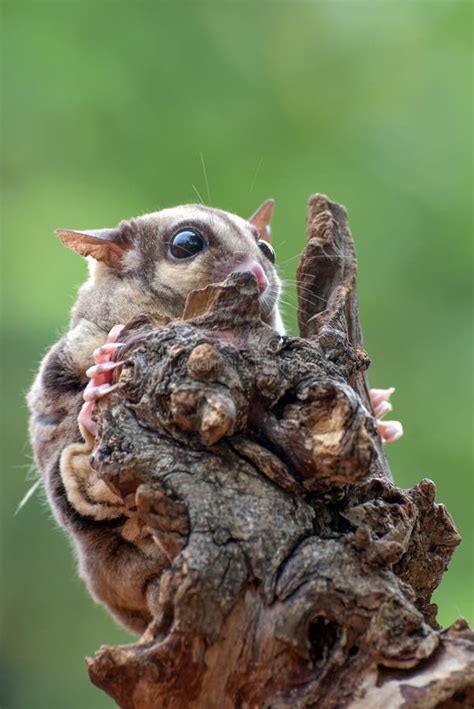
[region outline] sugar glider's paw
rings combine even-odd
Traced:
[[[389,443],[398,440],[403,434],[403,429],[402,424],[398,421],[382,421],[381,419],[388,413],[392,411],[392,406],[389,400],[395,390],[393,387],[388,389],[370,389],[370,395],[371,401],[375,416],[377,420],[378,430],[381,437],[384,443]]]
[[[125,325],[116,325],[110,330],[105,344],[96,349],[93,353],[95,364],[86,371],[86,375],[90,378],[89,382],[83,393],[84,403],[78,417],[78,425],[94,436],[97,434],[97,425],[92,416],[95,401],[101,398],[115,389],[116,385],[111,384],[112,380],[113,370],[124,362],[112,362],[111,358],[113,354],[121,345],[117,340]]]

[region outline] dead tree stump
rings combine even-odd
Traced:
[[[210,286],[189,296],[183,319],[155,330],[143,323],[129,327],[129,339],[119,357],[126,360],[119,374],[119,388],[100,404],[98,441],[92,464],[163,553],[164,568],[157,568],[159,582],[149,595],[154,620],[138,643],[119,647],[103,647],[89,663],[90,679],[125,709],[271,707],[377,708],[382,707],[471,707],[474,703],[474,637],[462,619],[446,631],[439,628],[431,597],[460,538],[444,505],[435,504],[435,485],[427,480],[405,491],[394,485],[370,407],[366,375],[369,359],[362,345],[356,294],[356,258],[344,208],[317,194],[309,200],[308,241],[297,273],[305,293],[299,304],[300,337],[281,337],[261,321],[255,279],[249,274],[234,274],[223,285]]]

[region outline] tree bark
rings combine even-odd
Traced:
[[[125,708],[178,707],[322,707],[326,708],[415,707],[471,707],[474,703],[474,637],[462,619],[445,631],[436,624],[436,607],[430,599],[460,538],[446,509],[435,502],[435,485],[427,479],[407,491],[394,485],[370,406],[366,371],[370,361],[363,348],[356,295],[356,258],[344,208],[317,194],[309,201],[308,240],[298,269],[300,338],[280,336],[261,321],[255,279],[249,274],[234,274],[225,282],[190,294],[182,320],[154,330],[144,322],[130,325],[117,390],[99,404],[99,440],[93,456],[93,465],[169,560],[149,598],[154,620],[138,642],[124,647],[102,647],[88,667],[92,681]]]

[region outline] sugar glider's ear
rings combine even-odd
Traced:
[[[252,215],[248,221],[252,223],[256,228],[261,239],[270,243],[271,241],[271,229],[270,225],[275,201],[272,199],[267,199]]]
[[[57,229],[55,233],[65,245],[83,256],[90,256],[97,260],[105,263],[109,266],[120,271],[122,265],[121,258],[130,247],[120,239],[120,232],[116,229],[108,229],[92,230],[82,231]]]

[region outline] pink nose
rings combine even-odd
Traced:
[[[268,281],[263,269],[262,266],[255,261],[252,261],[247,267],[243,266],[241,270],[244,272],[247,271],[253,273],[257,281],[259,293],[261,295],[264,293],[268,285]]]

